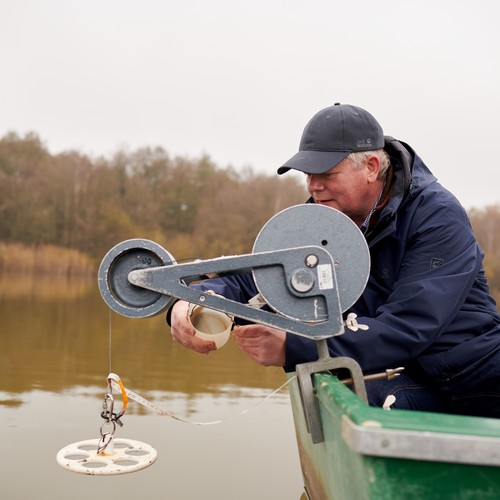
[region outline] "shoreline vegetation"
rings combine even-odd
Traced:
[[[8,274],[32,274],[36,276],[58,276],[62,278],[95,276],[101,259],[116,243],[133,238],[150,239],[167,249],[177,261],[214,258],[223,255],[236,255],[251,252],[255,238],[263,226],[277,213],[290,206],[302,203],[309,197],[302,180],[295,176],[276,176],[273,168],[268,174],[254,172],[250,166],[238,171],[231,166],[220,168],[205,154],[198,158],[172,156],[162,147],[144,147],[134,151],[120,150],[108,157],[93,158],[74,150],[52,155],[35,132],[28,133],[23,137],[13,131],[0,138],[0,276]],[[468,210],[472,226],[485,256],[484,265],[490,288],[498,303],[500,298],[500,204]]]
[[[83,278],[95,278],[98,266],[90,256],[80,251],[48,244],[30,245],[19,243],[6,243],[0,241],[0,280],[4,275],[16,274],[28,275],[34,277]],[[500,273],[499,266],[486,253],[485,260],[485,267],[487,274],[497,277]],[[498,305],[500,302],[500,289],[496,286],[497,282],[490,280],[490,289]]]
[[[0,274],[15,273],[74,277],[90,277],[95,275],[97,266],[89,256],[77,250],[59,247],[54,245],[45,244],[35,245],[27,245],[19,243],[8,243],[0,242]]]

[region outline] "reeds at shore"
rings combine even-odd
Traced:
[[[95,274],[96,265],[89,256],[77,250],[54,246],[55,245],[26,245],[18,243],[6,243],[0,242],[0,273],[29,273],[64,276],[90,276]]]

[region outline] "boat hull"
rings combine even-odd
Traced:
[[[500,420],[425,412],[398,410],[389,411],[368,406],[335,377],[327,373],[317,373],[312,375],[324,437],[323,442],[313,443],[304,414],[299,386],[296,379],[289,384],[298,446],[306,494],[313,500],[343,499],[350,500],[379,499],[500,499]]]

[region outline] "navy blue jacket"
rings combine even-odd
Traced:
[[[368,330],[351,331],[347,328],[344,334],[328,340],[331,356],[350,356],[359,362],[365,373],[401,366],[410,367],[433,379],[445,379],[500,349],[500,318],[494,301],[489,292],[482,263],[483,254],[473,233],[467,214],[455,197],[440,185],[423,162],[408,145],[387,137],[385,149],[390,154],[393,171],[393,183],[389,201],[381,211],[374,227],[366,234],[371,256],[371,270],[367,286],[361,297],[347,313],[354,312],[358,315],[358,322],[369,326]],[[204,286],[235,300],[244,302],[257,293],[251,274],[209,280]],[[314,341],[288,333],[286,340],[286,371],[294,370],[296,364],[318,359]]]

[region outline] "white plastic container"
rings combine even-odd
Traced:
[[[228,341],[233,325],[233,318],[225,313],[203,307],[196,305],[193,308],[189,317],[191,323],[196,331],[195,336],[202,339],[214,341],[218,350],[220,348]]]

